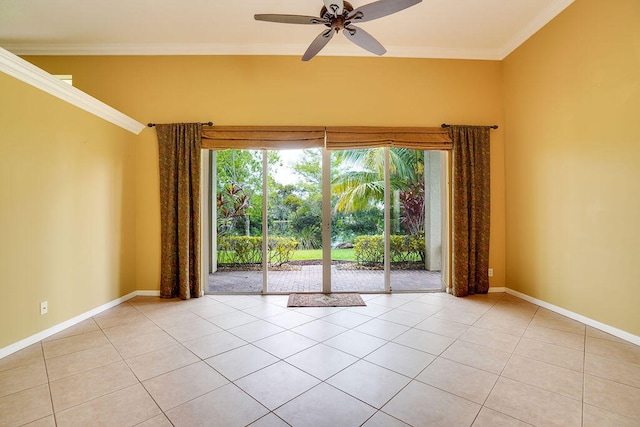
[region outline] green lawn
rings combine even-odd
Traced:
[[[322,260],[322,249],[313,249],[311,250],[296,250],[292,256],[291,261],[310,260]],[[355,261],[354,250],[352,249],[331,249],[331,258],[334,260],[338,260]]]

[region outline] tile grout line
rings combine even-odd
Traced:
[[[523,420],[489,407],[486,404],[498,383],[503,376],[504,370],[511,360],[514,354],[526,331],[525,327],[525,331],[519,336],[518,341],[514,348],[510,353],[509,357],[498,375],[496,380],[491,389],[487,394],[486,398],[481,406],[481,410],[477,413],[476,420],[483,408],[486,408],[497,412],[502,414],[506,416],[517,420],[526,424],[530,424]],[[538,306],[533,314],[527,325],[527,329],[530,326],[539,308]],[[492,308],[500,302],[504,300],[506,296],[506,293],[499,301],[494,304]]]

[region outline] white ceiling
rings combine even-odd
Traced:
[[[33,0],[0,0],[0,46],[18,55],[35,54],[64,55],[130,55],[193,54],[302,55],[309,44],[325,27],[318,25],[294,25],[254,21],[253,15],[257,13],[280,13],[318,16],[323,0]],[[393,15],[358,25],[378,39],[388,50],[386,56],[399,57],[501,60],[569,5],[574,0],[424,0],[419,4]],[[340,36],[334,38],[320,54],[326,56],[373,56]],[[351,0],[355,9],[374,0]]]

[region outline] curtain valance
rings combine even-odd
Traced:
[[[325,146],[325,134],[327,149],[358,149],[391,146],[419,150],[452,150],[452,142],[448,129],[437,127],[329,127],[281,126],[214,126],[202,128],[202,148],[215,150],[234,149],[301,149],[321,147]]]
[[[452,150],[452,141],[447,129],[432,127],[326,127],[326,149],[359,149],[389,146],[419,150]]]
[[[202,148],[215,150],[236,149],[302,149],[324,147],[325,127],[283,126],[213,126],[211,127],[203,127],[201,144]]]

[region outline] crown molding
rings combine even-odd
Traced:
[[[24,44],[4,45],[5,49],[22,56],[34,55],[55,56],[73,56],[77,55],[94,56],[157,56],[170,55],[174,56],[189,55],[213,55],[302,56],[308,46],[304,44],[257,44],[252,44],[46,44],[28,45]],[[427,47],[413,47],[387,46],[388,52],[382,57],[411,58],[457,59],[470,60],[498,60],[502,59],[500,51],[488,49],[470,49]],[[358,47],[347,44],[333,44],[324,49],[318,56],[337,56],[374,57],[376,56]]]
[[[309,46],[305,43],[275,43],[269,44],[259,43],[156,43],[152,42],[144,43],[48,43],[44,39],[42,43],[4,43],[3,47],[17,55],[82,56],[117,56],[209,55],[244,55],[271,56],[275,55],[294,56],[301,56]],[[570,5],[575,0],[549,0],[543,9],[503,44],[486,48],[472,48],[421,46],[386,46],[388,51],[383,57],[412,58],[458,59],[465,60],[502,60],[506,57]],[[319,56],[337,56],[374,57],[374,55],[345,41],[342,43],[331,43],[321,52]]]
[[[565,9],[575,1],[573,0],[556,0],[552,2],[537,15],[512,38],[500,49],[499,59],[501,60],[505,58],[558,15]]]
[[[63,82],[41,69],[26,61],[5,49],[0,48],[0,71],[54,96],[135,134],[139,134],[146,126],[80,90]]]

